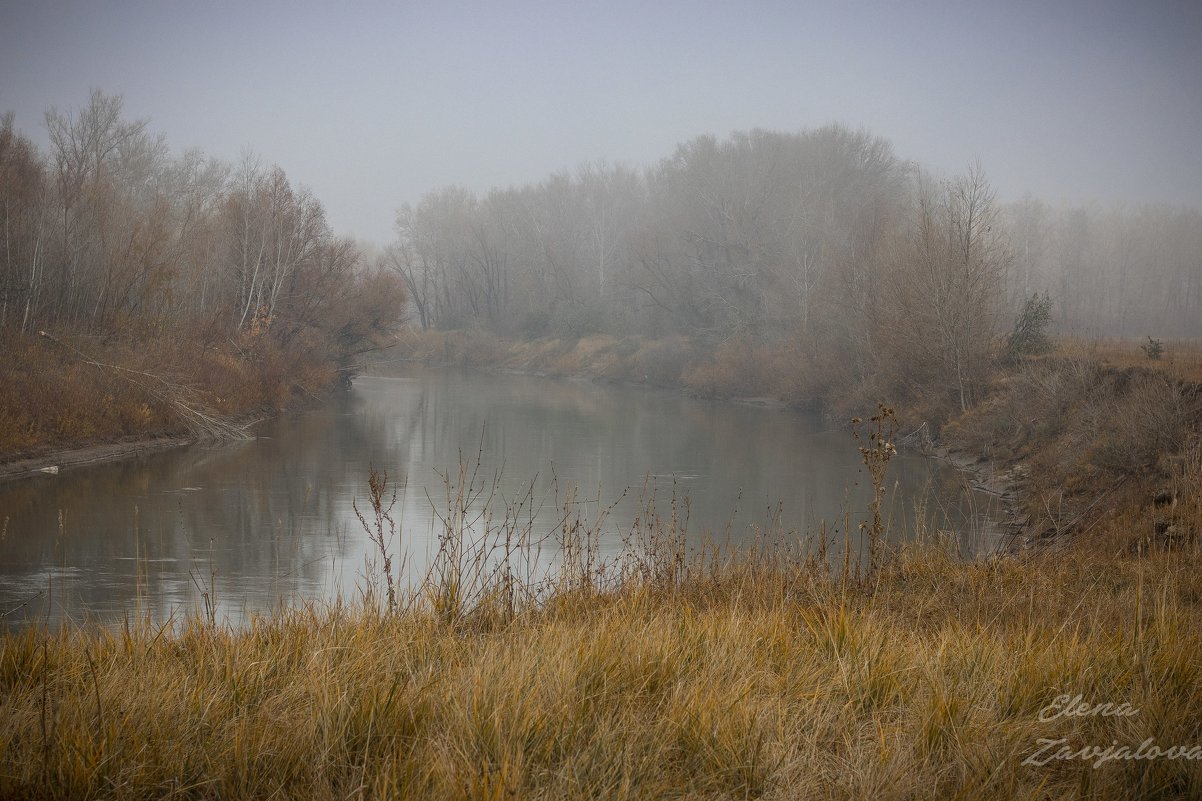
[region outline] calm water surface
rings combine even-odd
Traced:
[[[417,367],[391,375],[366,376],[322,408],[270,421],[258,428],[254,440],[218,446],[192,446],[0,485],[0,613],[5,627],[64,620],[111,622],[146,612],[160,620],[196,609],[200,590],[215,582],[220,615],[235,622],[283,603],[357,595],[373,551],[351,508],[353,499],[364,505],[369,465],[386,468],[397,485],[396,517],[410,581],[425,572],[447,495],[443,474],[479,462],[481,478],[512,503],[533,491],[522,512],[537,534],[553,532],[562,516],[555,499],[575,487],[586,517],[613,506],[602,528],[601,551],[613,555],[654,489],[658,507],[666,516],[674,492],[680,510],[688,497],[689,541],[697,546],[708,537],[745,544],[767,527],[803,532],[826,520],[855,531],[870,496],[855,445],[846,431],[832,430],[817,418],[797,412],[691,399],[673,391]],[[898,536],[907,536],[919,517],[975,543],[989,510],[952,469],[923,458],[902,454],[890,465],[889,508]]]

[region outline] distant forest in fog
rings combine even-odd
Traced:
[[[1007,206],[998,202],[980,168],[940,180],[895,154],[888,140],[836,125],[795,133],[761,131],[695,138],[652,168],[591,165],[532,184],[478,195],[452,186],[398,211],[396,239],[377,262],[330,229],[318,198],[251,157],[233,166],[191,151],[175,156],[144,122],[123,119],[120,99],[94,91],[89,105],[74,115],[48,112],[49,153],[40,153],[6,116],[0,124],[0,327],[28,334],[45,325],[92,333],[155,334],[166,328],[223,332],[267,327],[281,346],[316,348],[342,361],[389,328],[403,277],[413,325],[429,328],[480,327],[512,337],[582,336],[594,333],[687,336],[701,342],[812,342],[845,369],[869,372],[892,353],[912,366],[936,338],[939,360],[955,352],[955,372],[975,370],[976,345],[1006,333],[1028,297],[1049,294],[1057,332],[1081,337],[1202,338],[1202,218],[1198,210],[1168,206],[1057,208],[1029,198]]]
[[[969,238],[966,266],[981,258],[988,286],[976,312],[989,318],[987,330],[1004,331],[1029,296],[1045,292],[1052,298],[1054,330],[1074,337],[1202,337],[1202,217],[1197,209],[1154,204],[1130,208],[1053,207],[1031,197],[1009,205],[998,203],[979,167],[965,176],[939,180],[895,154],[888,140],[834,125],[798,133],[762,131],[695,138],[649,170],[594,164],[523,187],[493,190],[482,197],[456,186],[428,194],[415,206],[402,207],[388,260],[405,277],[419,325],[446,328],[481,325],[510,335],[677,334],[720,340],[744,337],[763,342],[796,335],[840,339],[851,349],[919,314],[913,279],[932,270],[931,236]],[[930,285],[926,301],[938,302],[940,288]]]

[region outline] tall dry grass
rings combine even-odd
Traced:
[[[878,570],[859,578],[834,554],[777,539],[737,558],[713,551],[688,556],[681,547],[688,509],[646,510],[617,557],[600,559],[596,543],[604,513],[587,516],[570,492],[561,495],[562,524],[550,534],[564,556],[547,566],[536,558],[522,498],[493,504],[495,482],[467,467],[448,479],[443,547],[426,581],[404,589],[375,572],[375,588],[357,600],[289,609],[235,630],[198,615],[168,626],[136,621],[116,629],[29,630],[0,639],[0,796],[11,798],[771,798],[1192,798],[1202,794],[1200,759],[1119,759],[1119,746],[1202,747],[1202,558],[1197,545],[1141,552],[1074,547],[965,564],[946,541],[931,534],[887,554]],[[377,475],[363,517],[384,555],[395,553],[386,479]],[[1064,714],[1074,697],[1125,714]],[[1072,758],[1050,759],[1045,744],[1063,739]]]
[[[1202,382],[1202,348],[1197,341],[1162,341],[1163,351],[1159,359],[1151,359],[1143,348],[1148,339],[1088,339],[1065,337],[1058,337],[1055,342],[1057,355],[1094,361],[1109,367],[1122,368],[1136,367],[1154,370],[1185,381]]]
[[[424,580],[401,587],[404,534],[389,517],[387,478],[373,478],[362,522],[381,553],[359,598],[285,610],[234,629],[203,613],[165,624],[142,620],[114,629],[27,630],[0,638],[0,796],[10,798],[745,798],[1186,799],[1202,795],[1202,452],[1195,439],[1157,457],[1166,487],[1153,501],[1132,501],[1089,523],[1088,535],[1025,554],[965,563],[948,539],[920,530],[914,543],[875,552],[864,572],[849,550],[768,535],[750,553],[686,552],[687,503],[647,504],[617,555],[603,559],[600,546],[605,510],[563,491],[560,524],[552,532],[534,530],[529,495],[502,500],[497,481],[467,464],[448,478],[439,553]],[[1134,381],[1072,358],[1052,371],[1039,363],[1006,379],[991,403],[959,426],[959,437],[1003,443],[1009,454],[1072,477],[1140,462],[1146,407],[1175,416],[1196,397],[1155,376]],[[655,355],[646,342],[592,339],[524,353],[562,365],[604,364],[608,354],[665,363],[685,349]],[[891,437],[880,430],[863,445],[866,464],[887,457]]]

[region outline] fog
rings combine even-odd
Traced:
[[[793,132],[836,122],[887,138],[899,156],[952,175],[978,158],[1003,203],[1030,193],[1048,203],[1171,203],[1202,207],[1202,6],[1190,2],[856,3],[410,3],[338,6],[310,3],[5,3],[0,33],[0,111],[15,112],[15,126],[47,151],[46,109],[68,112],[87,106],[91,86],[122,97],[127,118],[145,119],[177,149],[194,147],[230,163],[251,149],[319,197],[335,232],[383,245],[395,240],[395,210],[449,184],[475,191],[533,183],[588,161],[649,167],[695,136],[759,129]]]

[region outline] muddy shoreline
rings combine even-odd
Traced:
[[[0,463],[0,483],[14,481],[39,475],[52,474],[82,466],[116,461],[143,454],[186,446],[197,441],[194,437],[183,435],[163,435],[152,437],[131,438],[116,442],[55,450],[36,456]]]
[[[971,488],[996,500],[998,504],[996,513],[990,515],[998,545],[997,553],[1016,553],[1032,546],[1029,516],[1022,502],[1027,476],[1027,468],[1022,464],[1001,465],[943,445],[936,444],[921,450],[925,455],[943,462],[958,470],[966,479]]]

